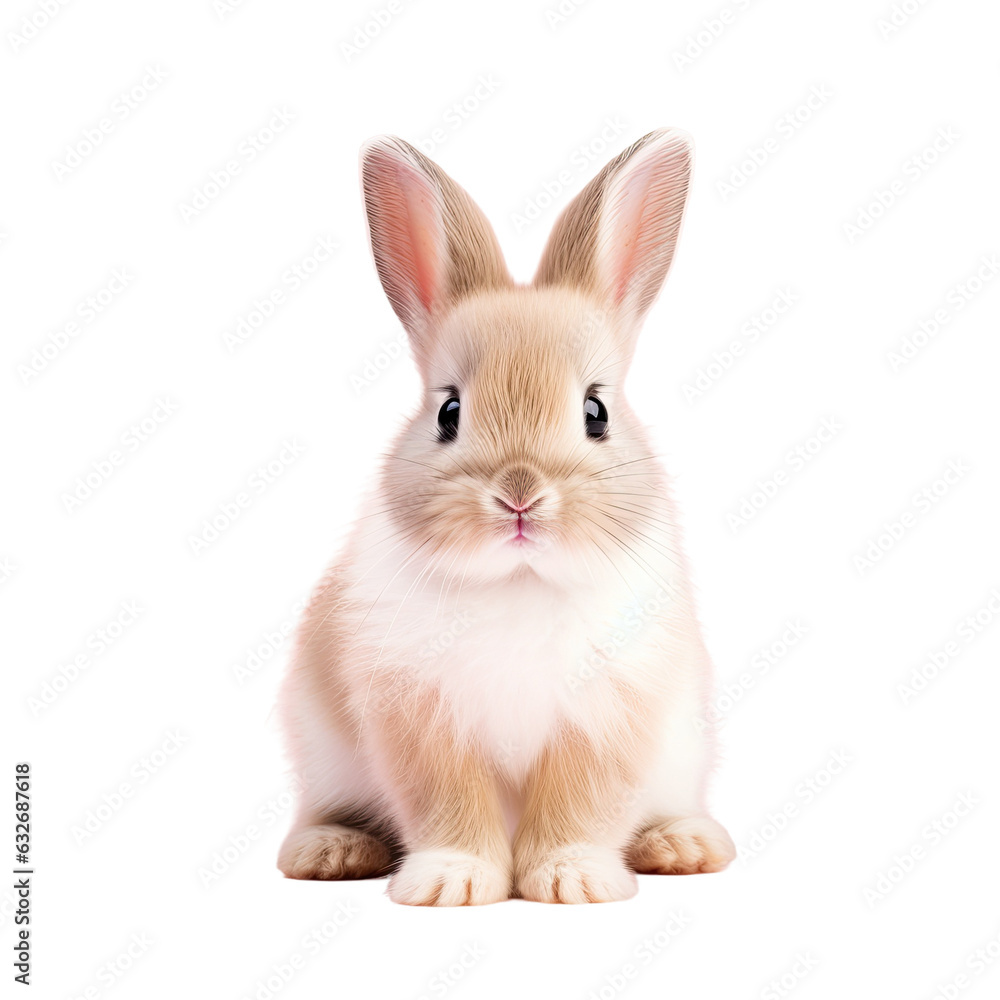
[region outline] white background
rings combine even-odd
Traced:
[[[379,27],[369,0],[150,4],[96,0],[43,9],[19,0],[3,5],[0,86],[4,98],[0,264],[2,283],[2,586],[5,760],[33,762],[34,995],[49,997],[630,997],[995,997],[1000,982],[997,768],[998,533],[997,404],[998,231],[997,7],[983,0],[880,2],[572,3],[514,2],[487,8],[454,0],[397,0]],[[424,144],[493,219],[515,278],[529,279],[556,214],[605,161],[647,130],[684,127],[698,146],[692,197],[669,286],[648,318],[629,389],[674,477],[719,685],[723,752],[711,800],[742,852],[724,875],[642,879],[636,899],[586,908],[511,902],[478,909],[420,910],[390,904],[381,881],[342,884],[283,881],[274,863],[289,817],[286,768],[272,710],[297,606],[337,549],[388,439],[418,396],[407,356],[389,362],[400,332],[369,261],[357,182],[357,147],[381,131]],[[198,554],[190,540],[242,490],[253,501]],[[285,300],[233,350],[224,339],[277,287]],[[794,304],[753,341],[742,331],[783,292]],[[86,305],[119,270],[129,281],[96,315]],[[12,893],[0,889],[5,956],[12,955]],[[293,121],[246,153],[278,109]],[[309,260],[321,237],[338,244],[328,261]],[[67,502],[88,474],[98,485],[82,503]],[[220,191],[211,180],[234,159],[240,169]],[[292,267],[312,270],[297,290],[281,282]],[[366,21],[373,38],[346,50]],[[110,124],[88,155],[87,133]],[[208,207],[185,214],[200,190]],[[914,671],[933,676],[916,694]]]

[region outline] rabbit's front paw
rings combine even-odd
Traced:
[[[720,871],[726,867],[736,854],[735,846],[727,831],[715,820],[707,816],[690,816],[662,821],[640,832],[631,845],[628,854],[629,863],[640,873],[657,874],[689,874]]]
[[[400,869],[390,878],[387,895],[395,902],[412,905],[444,906],[478,905],[492,903],[508,899],[510,895],[510,874],[508,869],[485,858],[447,849],[418,850],[406,857]]]
[[[589,903],[615,901],[632,897],[637,892],[637,881],[634,874],[626,867],[617,851],[586,844],[577,844],[557,848],[520,861],[516,882],[519,895],[524,899],[553,903]]]

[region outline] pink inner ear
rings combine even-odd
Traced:
[[[663,164],[652,156],[648,162],[630,173],[622,187],[616,192],[610,209],[613,214],[611,228],[616,234],[612,251],[612,293],[615,304],[620,304],[632,284],[638,270],[648,263],[647,258],[655,245],[658,233],[662,231],[661,219],[647,217],[650,209],[656,214],[658,207],[655,199],[660,187],[656,182],[657,168],[663,173]]]
[[[665,131],[627,160],[608,184],[601,214],[597,251],[599,272],[606,295],[615,308],[633,324],[641,320],[657,296],[670,267],[684,210],[691,167],[690,143],[682,133]]]
[[[413,246],[413,254],[415,261],[416,290],[421,303],[427,311],[431,311],[441,289],[441,275],[439,266],[438,227],[437,214],[425,193],[417,198],[409,219],[409,237]]]
[[[442,287],[441,219],[436,196],[427,178],[418,170],[395,160],[390,167],[392,178],[382,187],[380,219],[383,229],[384,248],[390,268],[395,272],[391,280],[402,298],[415,297],[425,311],[430,312],[439,298]]]

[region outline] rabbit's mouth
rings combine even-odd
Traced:
[[[505,539],[506,544],[518,547],[533,545],[537,542],[537,530],[523,512],[516,512],[516,518],[511,518],[510,522],[505,523],[506,534]]]
[[[517,547],[535,546],[537,539],[525,530],[526,526],[522,519],[519,518],[515,533],[507,539],[507,544]]]
[[[516,502],[507,496],[498,495],[493,498],[496,506],[504,512],[503,525],[506,535],[504,539],[505,543],[517,547],[534,546],[538,541],[537,527],[533,520],[533,513],[541,498],[537,497],[525,503],[519,498]]]

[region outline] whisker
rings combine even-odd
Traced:
[[[612,508],[639,515],[644,521],[661,525],[665,528],[675,532],[677,526],[669,521],[651,516],[648,511],[641,508],[625,506],[618,504],[607,504]]]
[[[603,473],[612,471],[617,469],[636,464],[640,462],[654,461],[664,456],[657,454],[652,454],[600,469],[590,478],[599,478]]]
[[[632,588],[630,583],[623,573],[622,573],[617,564],[611,557],[595,539],[591,539],[592,542],[605,558],[610,565],[618,572],[630,593],[631,593],[637,602],[639,599]],[[599,523],[584,515],[585,519],[591,521],[595,526],[601,530],[606,531]]]
[[[432,542],[434,538],[428,538],[416,548],[404,562],[399,566],[376,596],[375,600],[359,623],[353,634],[356,635],[380,600],[383,595],[390,585],[415,556],[424,548]]]
[[[673,590],[672,586],[658,577],[653,569],[626,543],[607,528],[585,515],[586,519],[591,521],[618,545],[629,557],[633,559],[653,581],[669,592]]]
[[[640,541],[649,545],[659,554],[674,564],[678,565],[672,552],[663,548],[660,544],[648,536],[638,531],[620,519],[606,513],[609,518]]]

